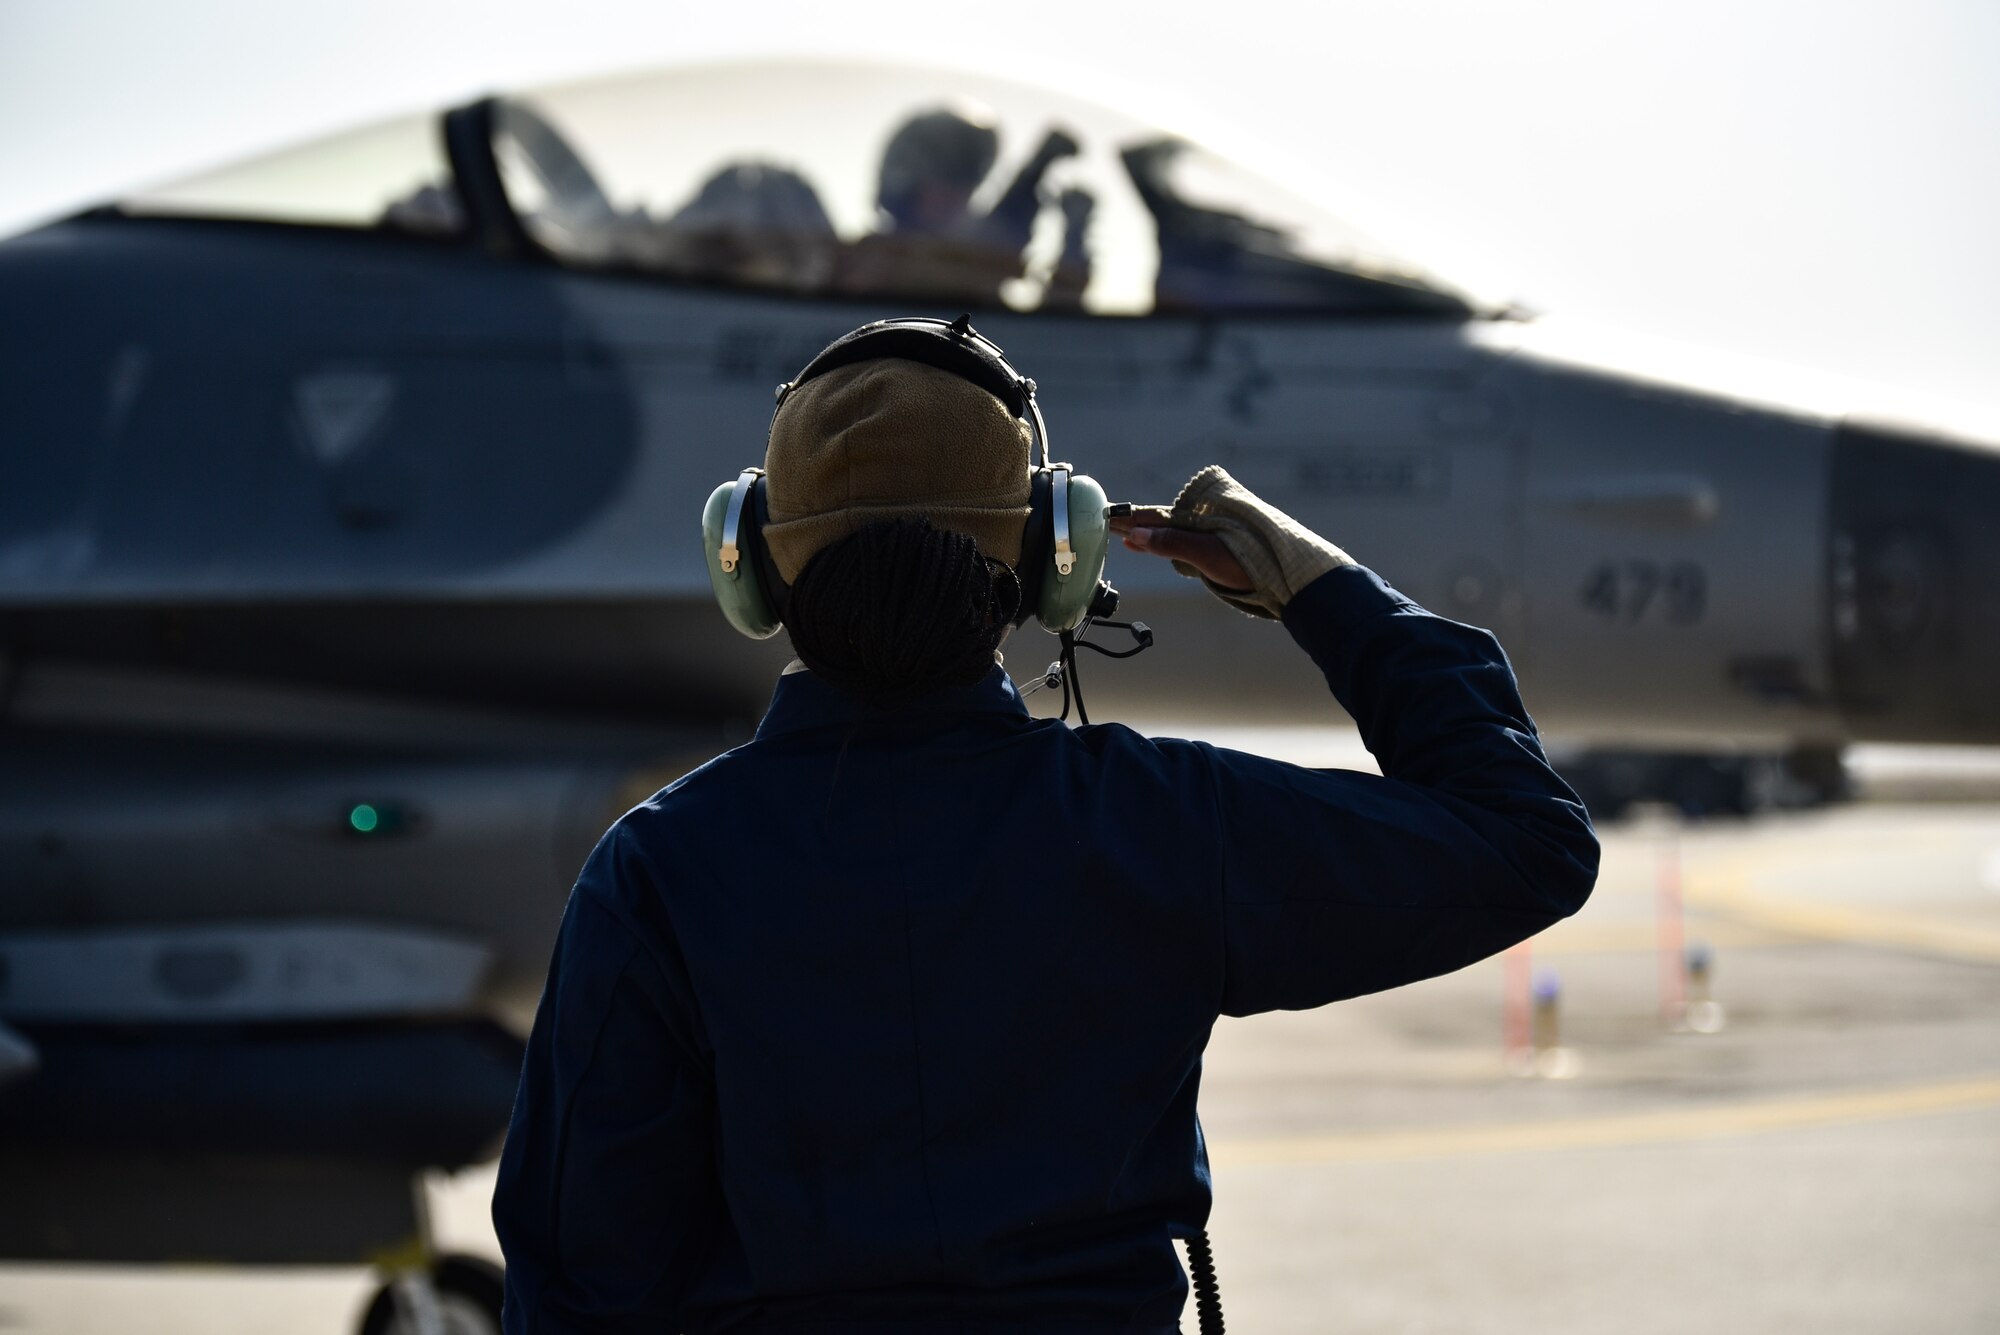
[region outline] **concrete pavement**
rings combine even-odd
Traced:
[[[1223,1022],[1210,1049],[1203,1105],[1218,1184],[1212,1235],[1231,1329],[1256,1334],[1467,1335],[1812,1331],[1816,1335],[1984,1332],[2000,1323],[2000,939],[2000,806],[1862,806],[1682,831],[1641,824],[1609,831],[1602,887],[1586,911],[1533,944],[1533,968],[1556,973],[1562,1043],[1577,1056],[1572,1079],[1520,1078],[1502,1056],[1504,967],[1495,961],[1416,986],[1314,1012]],[[246,1273],[0,1266],[0,1331],[339,1335],[350,1330],[371,1283],[360,1271]],[[1661,886],[1680,888],[1683,936],[1713,949],[1713,990],[1729,1021],[1719,1034],[1671,1032],[1660,1019]],[[439,1231],[451,1246],[491,1250],[483,1209],[491,1173],[473,1172],[434,1191]]]

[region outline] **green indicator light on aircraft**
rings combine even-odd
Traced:
[[[349,825],[357,833],[366,834],[375,831],[380,821],[380,816],[376,808],[370,804],[362,803],[352,807],[348,816]]]

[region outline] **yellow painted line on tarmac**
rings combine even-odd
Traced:
[[[1976,963],[2000,963],[2000,930],[1905,913],[1816,902],[1748,890],[1743,875],[1725,871],[1722,875],[1690,875],[1683,891],[1688,905],[1758,928],[1847,944],[1893,949]]]
[[[1386,1161],[1671,1143],[2000,1107],[2000,1075],[1959,1081],[1643,1113],[1402,1131],[1349,1133],[1219,1143],[1211,1147],[1212,1160],[1220,1166],[1277,1165]]]

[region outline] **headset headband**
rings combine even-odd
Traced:
[[[1034,615],[1046,629],[1064,636],[1065,658],[1073,672],[1070,633],[1115,609],[1116,593],[1101,581],[1108,543],[1107,502],[1101,486],[1089,477],[1075,475],[1069,463],[1051,463],[1034,381],[1016,372],[998,346],[972,329],[969,315],[954,320],[914,317],[877,321],[860,327],[826,347],[792,381],[778,386],[772,424],[793,389],[831,370],[876,358],[900,358],[928,364],[988,391],[1031,430],[1030,502],[1016,569],[1024,589],[1016,625]],[[751,468],[712,491],[703,511],[702,537],[711,586],[726,617],[741,633],[761,640],[780,630],[790,592],[762,535],[770,517],[762,469]]]
[[[778,386],[772,422],[793,389],[834,369],[877,358],[899,358],[931,365],[967,380],[994,395],[1016,418],[1028,423],[1034,439],[1031,461],[1039,456],[1038,468],[1050,468],[1046,428],[1036,398],[1036,382],[1016,372],[998,346],[971,327],[969,314],[952,321],[923,316],[876,321],[857,328],[823,349],[793,380]]]

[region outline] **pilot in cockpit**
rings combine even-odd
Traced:
[[[833,224],[810,182],[796,170],[774,163],[745,160],[726,164],[703,181],[691,199],[665,221],[655,242],[660,266],[669,270],[745,284],[810,292],[824,289],[834,272],[838,240]]]
[[[839,284],[845,291],[996,299],[1002,282],[1023,276],[1035,220],[1044,205],[1043,181],[1052,165],[1079,152],[1077,139],[1054,126],[998,199],[985,212],[974,212],[971,202],[997,161],[1000,144],[993,117],[981,108],[963,104],[924,111],[902,123],[884,149],[877,196],[878,230],[854,242],[844,255]],[[1063,258],[1048,285],[1048,297],[1059,304],[1080,293],[1088,268],[1081,240],[1093,205],[1088,192],[1070,188],[1059,199],[1066,230]]]

